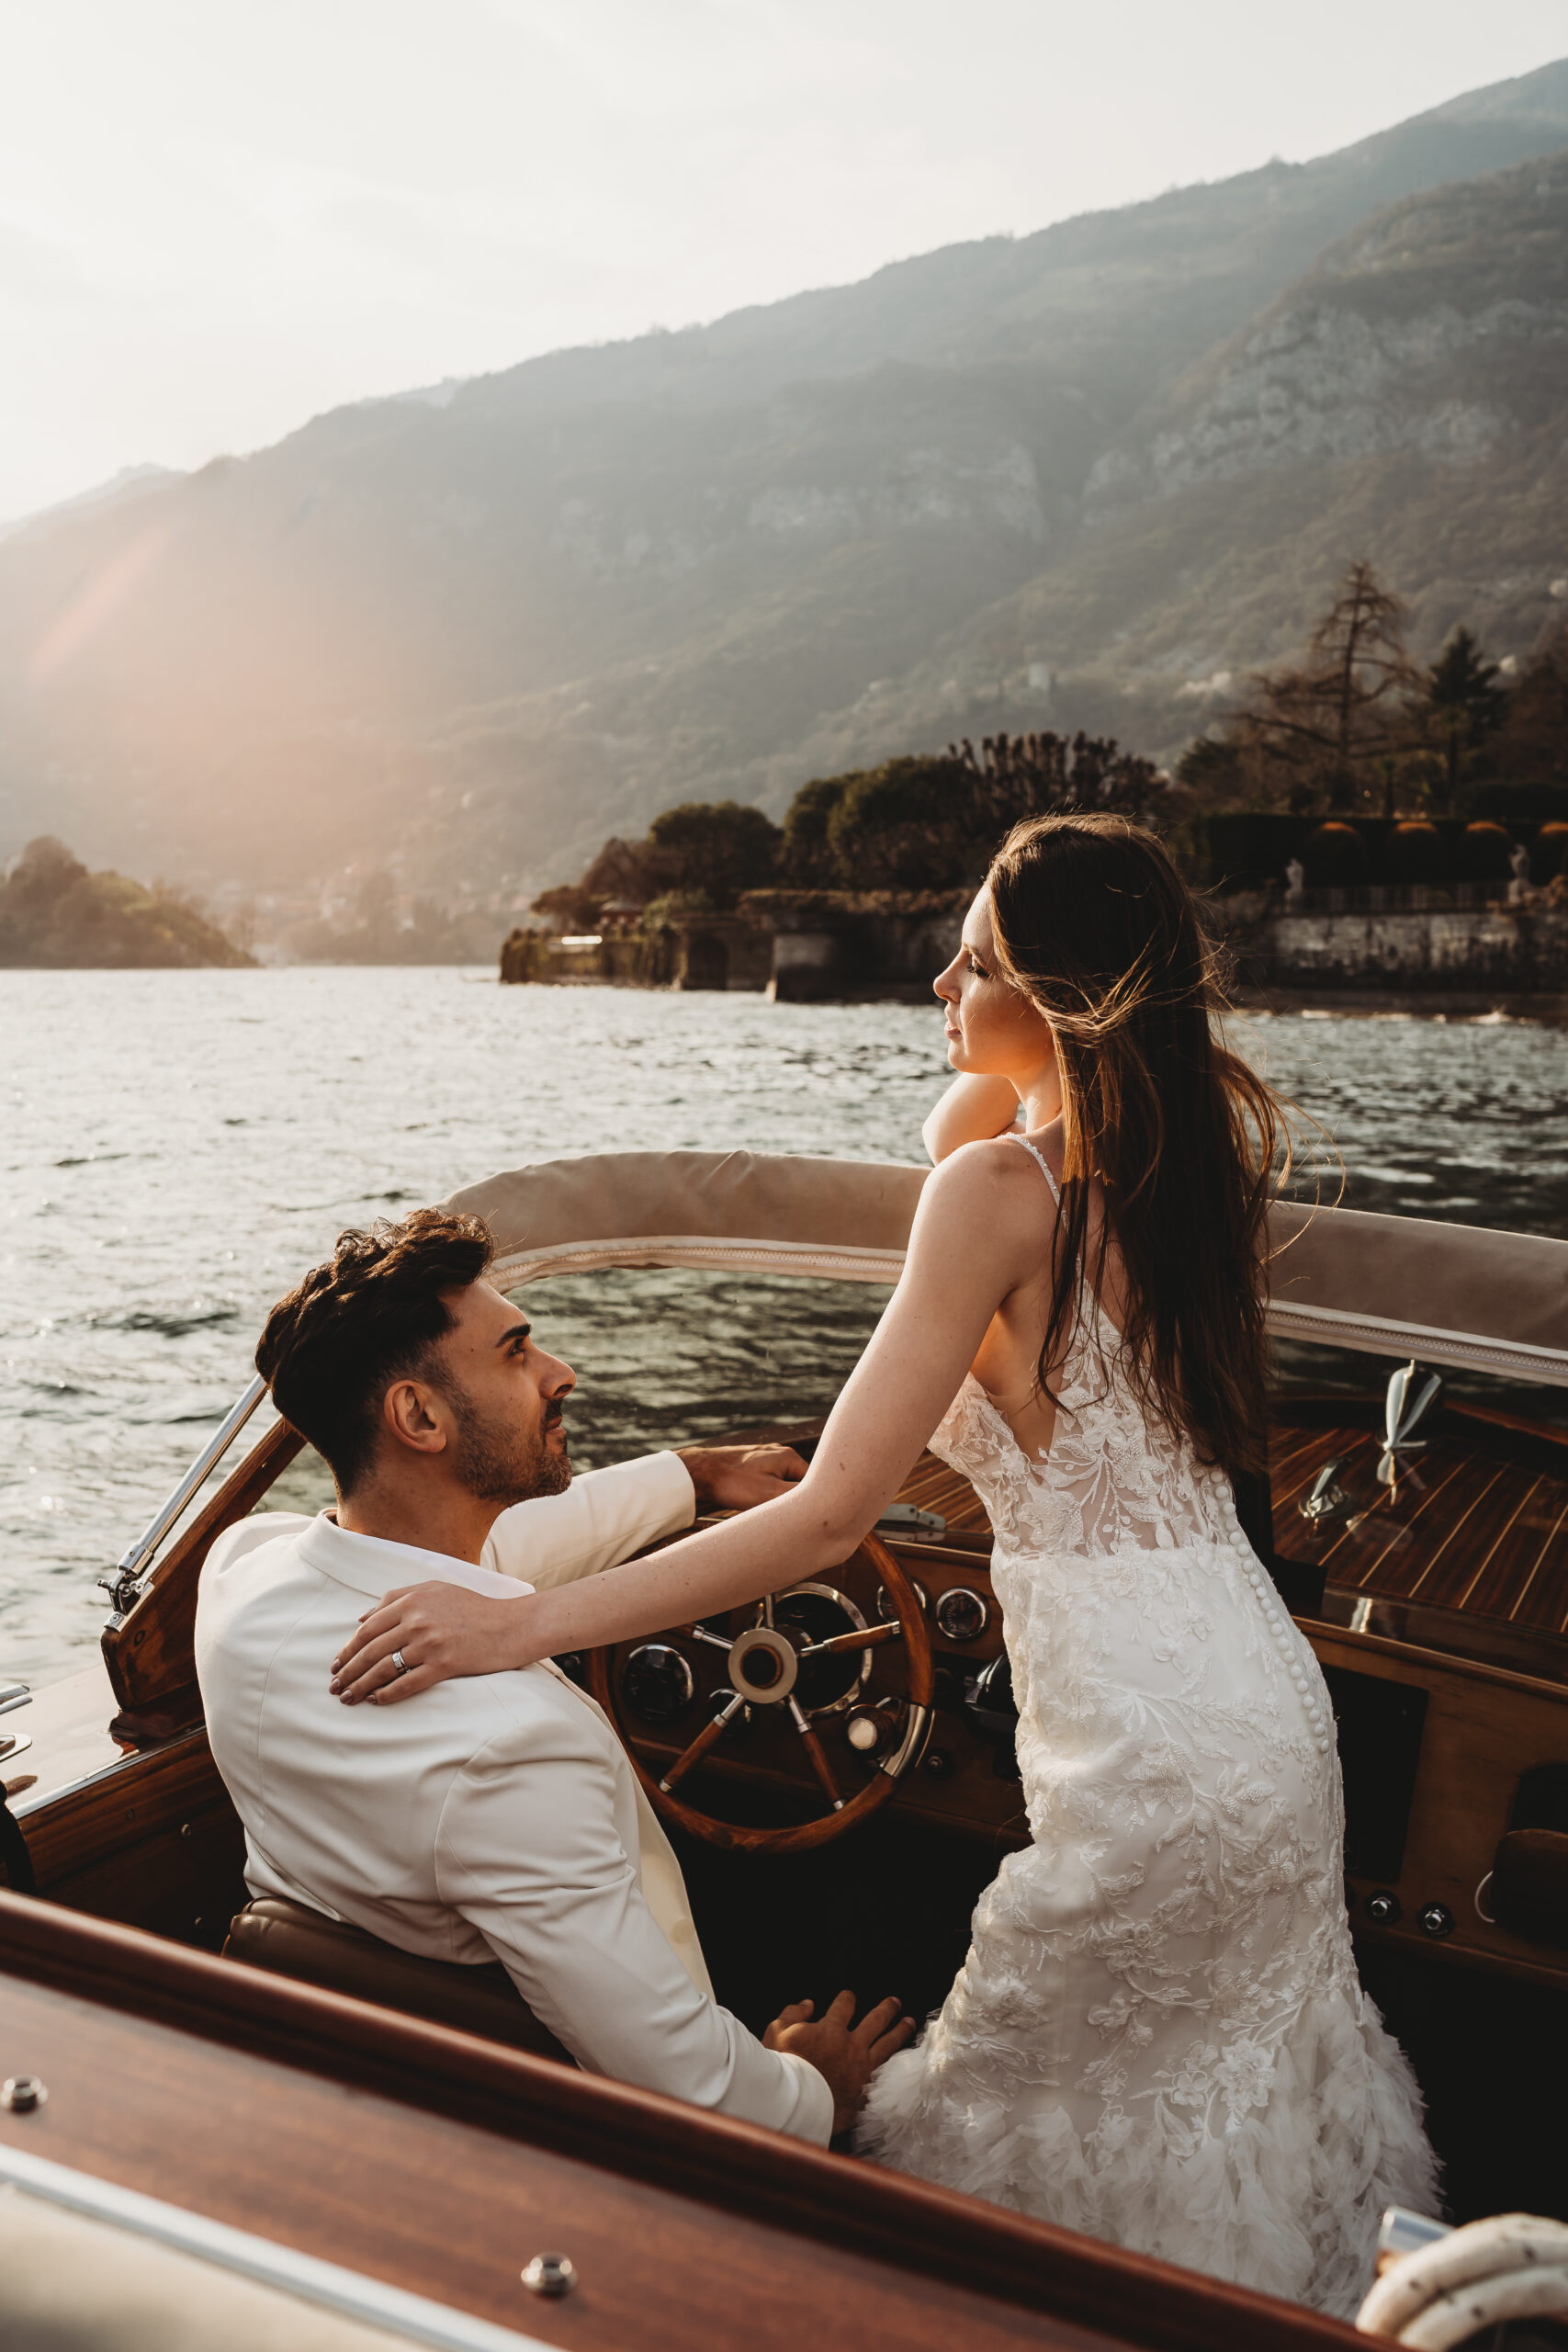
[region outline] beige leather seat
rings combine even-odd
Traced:
[[[223,1953],[248,1964],[569,2064],[576,2063],[536,2018],[500,1963],[463,1964],[435,1961],[405,1952],[359,1929],[279,1897],[254,1899],[233,1918]]]

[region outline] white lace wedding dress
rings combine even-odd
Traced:
[[[1380,2211],[1391,2202],[1436,2212],[1436,2174],[1411,2069],[1358,1982],[1343,1900],[1341,1781],[1328,1697],[1316,1662],[1239,1527],[1228,1479],[1146,1422],[1115,1362],[1117,1333],[1088,1300],[1063,1377],[1050,1458],[1031,1461],[972,1375],[932,1439],[932,1449],[976,1487],[996,1531],[992,1567],[1019,1709],[1017,1748],[1032,1844],[1008,1858],[976,1909],[967,1960],[940,2015],[876,2077],[857,2144],[881,2162],[1063,2225],[1348,2318],[1371,2283]]]

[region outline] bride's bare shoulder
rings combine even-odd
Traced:
[[[942,1159],[926,1181],[925,1198],[944,1216],[985,1216],[1037,1240],[1043,1223],[1054,1224],[1056,1215],[1055,1196],[1032,1150],[1020,1148],[1021,1138],[1007,1136],[964,1143]]]

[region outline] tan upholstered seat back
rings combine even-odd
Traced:
[[[438,1962],[405,1952],[360,1929],[276,1896],[253,1901],[234,1917],[224,1949],[225,1957],[571,2065],[575,2062],[532,2012],[500,1963],[479,1965]]]

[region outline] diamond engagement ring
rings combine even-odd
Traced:
[[[391,1661],[399,1676],[402,1676],[410,1670],[401,1650],[398,1648],[391,1653]]]

